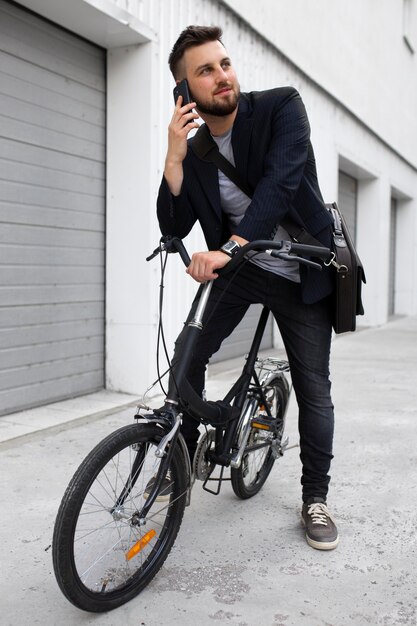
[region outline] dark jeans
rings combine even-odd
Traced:
[[[299,409],[300,458],[302,463],[302,485],[304,502],[313,497],[326,498],[330,478],[328,474],[331,461],[334,424],[333,406],[330,393],[329,362],[332,327],[330,297],[313,304],[304,304],[301,299],[300,285],[263,270],[248,262],[237,275],[224,294],[223,290],[228,281],[228,277],[217,279],[213,285],[205,315],[206,323],[201,333],[187,378],[195,390],[201,395],[204,388],[205,371],[210,356],[220,348],[222,342],[233,330],[242,319],[250,304],[261,303],[270,309],[278,325],[286,349],[294,389]],[[191,455],[195,450],[199,434],[197,421],[185,414],[181,428]],[[184,329],[178,337],[173,360],[174,364],[183,337]],[[221,300],[213,313],[213,307],[220,296]]]

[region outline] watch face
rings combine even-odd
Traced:
[[[228,240],[222,247],[223,250],[228,253],[232,254],[236,252],[240,249],[240,245],[236,242],[231,240]]]

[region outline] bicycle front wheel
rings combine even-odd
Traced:
[[[99,612],[116,608],[136,596],[153,578],[167,557],[180,527],[186,501],[186,482],[183,453],[176,444],[169,470],[171,486],[165,498],[158,498],[150,509],[144,525],[139,525],[137,513],[142,507],[147,496],[145,488],[157,471],[161,461],[155,455],[156,448],[164,433],[156,424],[133,424],[119,429],[100,442],[78,468],[65,493],[58,512],[53,537],[53,563],[57,581],[64,595],[77,607],[88,611]]]
[[[251,427],[249,436],[240,466],[236,468],[231,468],[231,481],[234,492],[240,499],[247,499],[257,494],[263,486],[271,471],[276,459],[272,446],[274,439],[282,439],[286,409],[289,397],[289,390],[287,381],[282,375],[276,375],[263,385],[263,391],[274,422],[272,430],[263,430],[257,427]],[[260,399],[253,398],[248,401],[252,403],[251,414],[255,422],[257,417],[265,418],[265,408]]]

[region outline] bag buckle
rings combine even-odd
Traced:
[[[339,264],[336,260],[336,256],[334,252],[332,252],[331,255],[330,259],[328,261],[324,261],[324,265],[328,268],[332,264],[336,269],[338,273],[348,273],[348,270],[349,271],[347,266],[343,264]]]

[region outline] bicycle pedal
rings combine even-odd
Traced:
[[[252,427],[257,429],[266,431],[275,432],[276,428],[276,423],[270,419],[266,418],[263,418],[258,416],[259,417],[253,418],[251,423]]]

